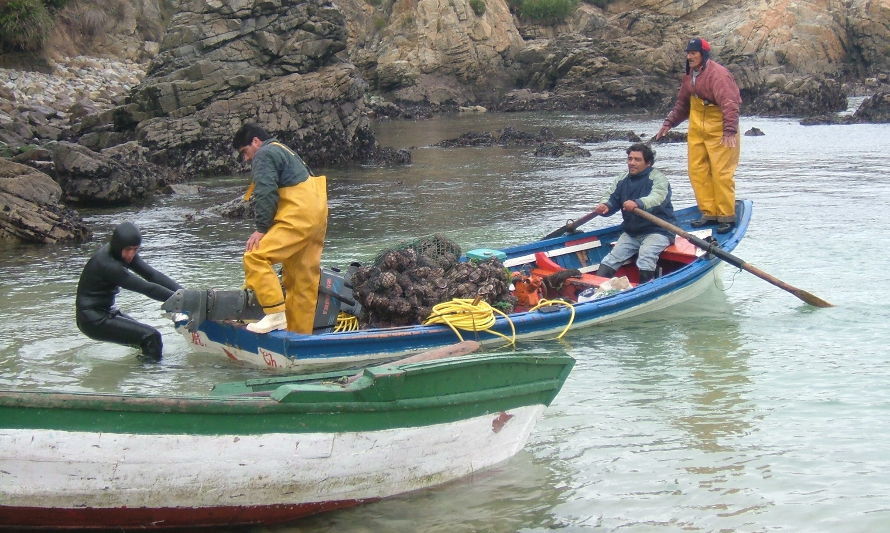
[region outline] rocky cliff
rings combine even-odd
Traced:
[[[671,105],[685,61],[683,47],[690,36],[703,36],[713,43],[713,57],[733,71],[742,89],[746,113],[816,116],[844,109],[850,88],[867,84],[869,93],[885,90],[890,62],[890,4],[874,0],[737,2],[733,0],[617,0],[581,5],[560,25],[542,25],[518,18],[505,0],[251,0],[77,0],[58,14],[60,25],[50,43],[48,79],[12,70],[0,88],[0,149],[45,172],[62,185],[62,200],[91,204],[130,202],[151,194],[153,188],[192,175],[238,171],[230,141],[232,132],[245,120],[259,121],[281,140],[295,147],[311,165],[331,165],[354,160],[407,162],[411,155],[386,153],[377,146],[369,123],[372,115],[413,116],[405,109],[451,109],[475,103],[502,110],[550,109],[587,110],[630,108],[659,112]],[[67,54],[110,55],[103,66],[88,58],[64,59]],[[94,84],[104,79],[110,82],[100,90]],[[96,179],[113,187],[96,186]]]
[[[118,131],[132,125],[138,142],[151,150],[153,161],[171,164],[191,173],[220,173],[235,169],[230,137],[244,120],[258,121],[282,141],[296,148],[312,164],[333,164],[359,158],[373,147],[373,136],[364,111],[365,83],[356,68],[337,55],[346,48],[345,24],[342,12],[327,0],[253,2],[230,0],[226,1],[183,1],[171,20],[157,56],[143,82],[131,93],[130,104],[120,109]]]
[[[360,68],[373,89],[401,102],[428,103],[434,105],[446,103],[493,102],[499,92],[512,88],[516,77],[514,57],[523,49],[524,42],[506,3],[500,0],[487,0],[481,13],[475,11],[468,0],[399,0],[373,6],[363,0],[337,0],[347,17],[349,60]]]
[[[484,21],[469,9],[467,0],[436,3],[446,23],[433,27],[423,23],[425,0],[372,8],[360,0],[338,0],[357,29],[350,37],[349,58],[362,69],[376,91],[398,100],[424,95],[436,104],[448,95],[456,106],[479,102],[503,109],[606,109],[618,107],[665,108],[674,95],[685,60],[682,48],[691,36],[703,36],[714,45],[714,58],[729,67],[736,75],[744,94],[748,113],[806,115],[843,109],[846,103],[840,81],[885,78],[890,65],[890,6],[887,2],[856,0],[842,4],[828,0],[739,3],[734,1],[629,0],[609,2],[604,9],[583,3],[564,24],[547,28],[511,16],[496,19],[498,31],[483,42],[472,37],[469,28]],[[487,0],[485,12],[501,13],[502,0]],[[368,19],[388,22],[371,33],[368,29]],[[431,90],[423,79],[438,79],[438,91]],[[457,21],[445,15],[465,12],[467,18]],[[486,58],[473,65],[474,54]],[[523,38],[519,44],[511,37],[518,33]],[[492,49],[504,52],[483,55]],[[461,87],[447,92],[442,87]],[[428,53],[431,45],[439,53]],[[460,52],[449,56],[442,51]]]

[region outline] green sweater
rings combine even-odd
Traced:
[[[252,163],[252,175],[255,185],[254,193],[255,207],[255,223],[257,231],[265,234],[273,224],[278,202],[278,189],[299,184],[307,179],[309,175],[308,169],[299,156],[294,152],[273,138],[266,140],[256,153]]]

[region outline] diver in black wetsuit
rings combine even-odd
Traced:
[[[142,260],[138,253],[142,238],[138,228],[130,222],[123,222],[114,229],[110,242],[97,250],[84,267],[77,287],[76,304],[76,320],[78,329],[92,339],[141,348],[143,356],[158,361],[162,354],[161,333],[149,325],[143,324],[120,312],[113,304],[120,287],[135,291],[162,302],[169,298],[174,291],[182,288],[177,282],[154,269]]]

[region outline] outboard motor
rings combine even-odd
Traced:
[[[171,313],[186,313],[189,317],[187,329],[194,332],[204,320],[220,321],[227,320],[258,320],[264,317],[264,313],[253,292],[247,289],[231,290],[211,289],[207,290],[191,289],[179,289],[162,306],[162,310]],[[361,304],[354,300],[351,279],[360,265],[353,262],[344,275],[338,268],[322,268],[313,333],[331,332],[336,325],[338,316],[341,311],[356,316],[361,313]]]
[[[313,332],[317,334],[332,331],[336,325],[339,313],[343,312],[357,317],[361,312],[361,304],[354,299],[353,292],[352,278],[361,264],[357,263],[351,263],[344,276],[338,268],[322,268]]]

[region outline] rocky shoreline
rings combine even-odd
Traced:
[[[145,78],[150,64],[124,60],[84,56],[62,57],[50,64],[51,72],[20,70],[0,68],[0,119],[0,155],[12,158],[50,141],[74,139],[78,129],[84,129],[78,121],[125,105],[128,96]],[[392,102],[375,95],[366,95],[366,114],[375,119],[424,119],[442,113],[471,109],[478,112],[487,109],[482,106],[465,107],[454,104],[435,104],[428,102]],[[543,110],[574,111],[584,107],[557,97],[550,93],[523,89],[510,91],[492,109],[500,111],[520,111]],[[872,110],[863,117],[825,113],[824,106],[813,106],[810,113],[798,113],[806,124],[822,123],[847,124],[865,121],[884,122],[882,115]],[[885,93],[890,85],[890,76],[882,75],[843,86],[851,94],[868,96]],[[760,111],[768,115],[788,116],[794,108],[784,108],[776,95],[770,94],[753,103],[746,101],[747,114],[756,114]],[[392,157],[396,163],[406,163],[405,154]]]
[[[47,107],[67,114],[70,106],[87,98],[93,107],[107,109],[122,103],[131,89],[145,77],[148,65],[132,61],[83,56],[61,58],[49,64],[52,71],[48,73],[43,72],[0,68],[0,86],[11,94],[13,101],[25,106],[38,106]]]
[[[6,152],[0,162],[0,202],[4,207],[0,217],[0,238],[31,242],[82,242],[92,235],[71,205],[120,205],[144,198],[163,186],[183,182],[183,174],[176,169],[151,162],[146,148],[134,140],[94,150],[89,146],[90,121],[120,109],[145,77],[149,65],[133,62],[78,56],[56,61],[50,73],[0,69],[0,130],[0,148]],[[534,146],[536,156],[577,157],[586,155],[577,146],[555,139],[548,132],[530,133],[506,130],[499,133],[469,132],[460,138],[443,141],[442,145],[515,144]],[[887,79],[869,80],[867,85],[877,92],[874,98],[866,98],[860,111],[850,114],[825,114],[804,118],[802,124],[843,124],[890,121],[890,93],[884,89]],[[485,108],[411,103],[400,105],[375,97],[368,97],[366,114],[377,119],[423,119],[438,113],[467,109],[484,112]],[[378,148],[373,164],[407,164],[411,158],[407,151]],[[639,140],[634,132],[607,132],[593,138],[570,141],[598,142],[619,138]],[[547,95],[529,95],[524,96],[525,102],[537,97],[539,106],[519,106],[523,109],[551,109],[554,105]],[[514,92],[504,100],[504,109],[511,109],[511,103],[516,101]]]
[[[94,33],[87,47],[66,46],[79,52],[49,54],[48,73],[0,68],[0,239],[40,242],[79,241],[89,234],[72,206],[129,205],[187,177],[243,171],[231,153],[231,134],[244,120],[259,121],[282,142],[297,147],[310,167],[356,163],[386,165],[411,163],[411,152],[380,147],[373,133],[373,119],[423,119],[438,113],[465,110],[529,111],[640,110],[665,113],[676,94],[686,38],[691,35],[712,35],[716,60],[733,70],[742,91],[744,115],[804,117],[810,123],[888,122],[887,27],[871,23],[889,18],[880,7],[858,0],[830,12],[817,5],[804,12],[785,0],[776,5],[739,5],[718,0],[713,9],[636,2],[595,6],[584,2],[560,24],[545,25],[519,17],[507,2],[489,0],[484,10],[473,10],[465,0],[372,5],[363,0],[298,0],[248,5],[238,2],[176,2],[137,0],[126,20],[105,16],[106,28]],[[473,132],[451,142],[529,143],[540,156],[585,157],[576,139],[526,138],[526,132]],[[847,109],[847,97],[864,87],[873,94],[855,114],[834,115]],[[111,7],[97,0],[81,0],[78,6],[100,16]],[[775,16],[790,10],[802,20],[822,21],[817,26]],[[70,35],[77,35],[77,15],[68,15]],[[90,49],[118,55],[100,59],[83,50]],[[606,132],[631,138],[634,132]]]
[[[90,238],[91,232],[72,205],[124,204],[152,193],[161,185],[181,181],[181,176],[173,169],[160,168],[147,162],[144,149],[135,144],[126,144],[95,152],[73,141],[70,136],[73,127],[86,118],[106,112],[122,104],[130,92],[145,76],[147,65],[134,62],[82,56],[63,58],[50,64],[51,72],[0,69],[0,154],[0,206],[0,240],[15,240],[25,242],[82,242]]]
[[[0,151],[4,157],[14,156],[23,147],[43,144],[63,138],[66,132],[82,118],[108,110],[123,103],[131,89],[145,77],[147,65],[129,61],[120,61],[103,58],[78,56],[63,58],[50,64],[51,72],[6,69],[0,68],[0,106]]]

